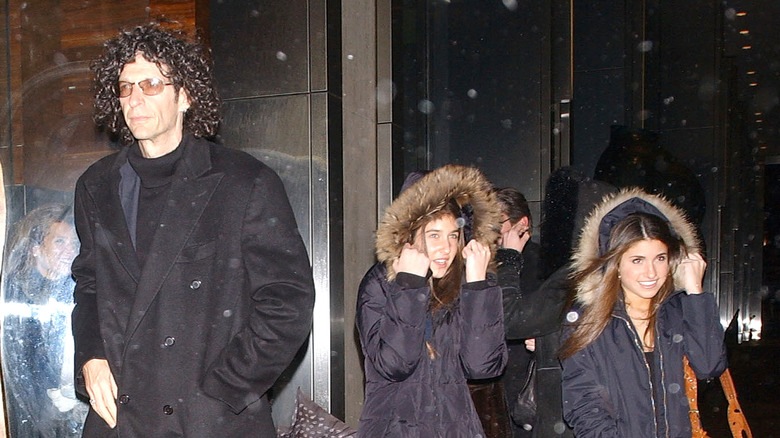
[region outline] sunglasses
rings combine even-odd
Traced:
[[[135,82],[119,81],[117,84],[117,93],[120,98],[129,97],[132,93],[133,85],[138,84],[139,87],[144,95],[151,96],[157,95],[163,92],[165,86],[174,84],[170,82],[163,82],[163,80],[158,78],[150,78]]]

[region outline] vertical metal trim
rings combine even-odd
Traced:
[[[343,130],[343,209],[344,213],[343,224],[344,265],[343,280],[345,311],[344,315],[345,369],[345,421],[350,424],[357,424],[363,404],[363,376],[359,342],[355,334],[354,326],[358,287],[363,275],[375,260],[372,241],[376,222],[377,196],[377,160],[376,53],[376,3],[362,0],[341,0],[342,63],[342,107],[343,125],[350,128]]]
[[[425,73],[426,87],[426,99],[433,103],[435,109],[426,115],[426,144],[425,169],[432,169],[449,163],[451,156],[451,136],[450,123],[447,117],[447,112],[444,106],[448,100],[447,91],[450,85],[449,54],[448,48],[450,39],[449,26],[449,2],[426,2],[427,9],[426,14],[428,18],[426,33],[427,46],[426,51],[426,63],[427,69]],[[433,78],[438,80],[437,84],[432,84]]]
[[[5,59],[6,63],[6,76],[4,79],[7,85],[7,93],[4,97],[6,102],[4,110],[0,111],[0,114],[6,113],[5,122],[8,144],[4,145],[0,144],[0,149],[8,147],[8,169],[10,177],[3,179],[12,185],[15,179],[14,170],[14,145],[13,118],[14,114],[13,101],[13,81],[12,64],[11,60],[12,56],[11,41],[11,11],[9,1],[5,1],[4,9],[6,29],[3,33],[6,43]],[[5,227],[5,217],[1,226]],[[3,212],[5,212],[5,204],[3,203]],[[5,190],[4,184],[2,189]],[[5,234],[3,231],[3,239]]]
[[[553,165],[553,169],[570,165],[571,147],[571,102],[568,98],[553,104],[553,120],[554,126],[552,132],[552,136],[553,146],[556,151],[555,158]]]
[[[624,48],[625,57],[624,70],[629,74],[625,74],[625,121],[628,126],[641,128],[645,128],[645,117],[641,115],[645,109],[646,75],[647,62],[645,51],[637,51],[637,44],[646,40],[647,36],[647,0],[636,1],[624,0],[625,24],[624,42],[628,46]]]
[[[724,206],[728,206],[728,195],[720,190],[724,181],[729,181],[733,176],[733,169],[728,163],[727,142],[723,134],[722,128],[727,121],[725,113],[720,115],[720,104],[724,103],[726,99],[721,99],[725,85],[719,79],[717,87],[718,91],[713,97],[712,108],[715,119],[713,125],[713,147],[721,150],[721,154],[717,164],[722,172],[720,176],[712,178],[713,187],[716,193],[715,197],[717,204],[717,226],[713,228],[714,234],[709,240],[710,245],[716,244],[719,249],[717,256],[717,269],[711,273],[710,289],[715,295],[720,305],[721,322],[724,327],[728,325],[735,311],[733,295],[736,291],[731,287],[726,290],[731,290],[732,294],[722,294],[721,290],[726,281],[724,277],[730,273],[731,277],[730,285],[733,286],[736,275],[733,256],[723,257],[728,254],[733,255],[736,248],[735,231],[728,225],[729,231],[724,230]],[[715,46],[714,72],[720,72],[719,65],[721,51],[717,49],[718,44],[722,47],[716,37]],[[721,243],[725,237],[730,241],[725,249]],[[737,324],[738,339],[741,339],[741,324]],[[716,34],[719,30],[718,17],[715,17],[716,23]],[[730,216],[727,207],[726,213],[727,221]],[[716,5],[714,11],[721,11]],[[713,156],[719,156],[716,150]],[[744,318],[740,314],[740,319]]]
[[[545,197],[544,184],[553,170],[557,168],[557,162],[560,156],[560,152],[553,138],[553,128],[556,118],[556,110],[553,103],[552,80],[552,64],[553,60],[551,39],[553,39],[552,13],[554,0],[546,0],[542,3],[540,18],[547,21],[539,24],[541,29],[548,29],[550,37],[540,40],[540,67],[539,71],[540,89],[539,104],[540,122],[539,136],[540,154],[540,191],[542,199]],[[543,62],[546,58],[550,62]]]
[[[548,163],[542,165],[540,183],[540,193],[544,194],[544,183],[554,169],[570,165],[571,155],[571,101],[573,97],[574,62],[574,23],[573,0],[551,0],[546,6],[549,10],[547,27],[551,36],[542,45],[542,59],[549,59],[549,65],[541,67],[542,84],[548,84],[548,88],[543,86],[541,99],[543,107],[542,114],[549,114],[549,121],[542,120],[541,132],[548,134],[541,140],[541,163]],[[550,149],[549,157],[545,157],[544,150]]]
[[[0,160],[0,188],[3,188],[0,192],[0,254],[5,254],[4,248],[6,235],[6,215],[7,211],[5,192],[4,169]],[[6,406],[5,407],[6,399],[4,385],[4,374],[2,364],[2,359],[0,359],[0,437],[7,437]],[[2,268],[5,264],[3,257],[0,257],[0,274],[2,274]]]
[[[376,0],[376,20],[377,24],[376,29],[376,64],[377,76],[376,80],[377,88],[377,119],[378,123],[387,123],[392,122],[393,91],[392,74],[392,13],[391,0]]]
[[[381,220],[383,213],[386,208],[392,201],[392,128],[391,124],[386,123],[377,125],[377,221]]]
[[[392,112],[393,108],[392,99],[393,90],[392,77],[392,0],[376,0],[376,21],[377,37],[376,41],[377,79],[377,130],[376,134],[377,180],[377,222],[381,220],[384,210],[392,200],[393,174],[392,163]]]
[[[327,0],[309,0],[307,6],[307,17],[310,23],[307,27],[308,36],[308,84],[310,92],[324,91],[328,90],[328,81],[329,67],[327,64],[328,39],[327,9]]]
[[[332,321],[329,270],[330,262],[330,235],[328,231],[330,220],[328,208],[327,137],[327,101],[324,93],[311,93],[309,97],[309,128],[310,164],[309,168],[310,206],[310,225],[311,257],[315,286],[317,293],[314,308],[311,340],[312,380],[311,380],[313,400],[321,406],[330,411],[331,407],[331,339],[330,334]]]
[[[343,154],[344,142],[342,92],[342,34],[341,30],[342,14],[340,0],[325,0],[325,43],[327,92],[322,95],[325,99],[325,113],[322,120],[325,125],[326,140],[324,144],[327,174],[327,183],[325,187],[327,195],[326,202],[328,213],[328,266],[330,305],[330,391],[330,413],[340,418],[346,418],[347,386],[347,365],[349,356],[353,351],[347,343],[345,313],[354,311],[345,307],[348,295],[344,287],[344,268],[346,263],[344,257],[344,205]]]

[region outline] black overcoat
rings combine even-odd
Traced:
[[[175,171],[167,203],[162,213],[143,268],[139,267],[120,197],[121,167],[127,163],[128,147],[95,163],[78,180],[75,198],[75,221],[82,248],[72,267],[76,284],[73,320],[76,351],[76,371],[90,358],[107,358],[118,387],[117,427],[113,431],[91,410],[85,425],[84,437],[276,437],[270,414],[267,391],[289,363],[310,332],[314,291],[309,260],[281,181],[271,169],[245,153],[186,135],[182,142],[183,156]],[[76,386],[83,395],[86,391],[79,371]]]

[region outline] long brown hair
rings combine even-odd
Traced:
[[[465,239],[462,224],[459,224],[460,231],[457,250],[453,261],[444,276],[440,278],[429,277],[428,281],[431,291],[431,296],[429,302],[429,310],[434,314],[438,309],[451,303],[458,298],[461,286],[462,275],[464,267],[464,262],[461,253],[465,245]],[[461,208],[454,199],[450,199],[441,209],[431,214],[425,216],[418,224],[411,234],[413,240],[423,233],[427,225],[432,222],[447,216],[453,217],[458,224],[461,213]],[[427,253],[424,236],[421,240],[422,250]]]
[[[18,279],[29,278],[36,266],[33,248],[42,244],[55,223],[62,222],[73,226],[73,213],[71,207],[63,204],[53,203],[43,205],[31,211],[22,219],[13,226],[12,236],[6,247],[6,254],[4,270],[4,276],[8,278],[11,273]]]
[[[430,223],[444,217],[450,216],[454,218],[460,230],[457,249],[451,265],[442,278],[429,277],[428,282],[431,292],[428,307],[433,318],[438,310],[445,309],[459,297],[464,263],[462,256],[462,251],[465,245],[465,239],[461,215],[461,208],[454,199],[450,199],[440,210],[425,216],[419,222],[411,234],[412,240],[424,233],[426,226]],[[425,343],[428,356],[432,360],[438,356],[435,346],[427,339]],[[428,254],[424,236],[421,236],[421,250]]]
[[[649,334],[653,337],[658,306],[674,291],[673,274],[685,251],[685,247],[673,233],[666,221],[657,215],[642,213],[633,213],[618,221],[611,229],[606,253],[595,259],[585,267],[573,273],[571,279],[575,287],[595,273],[600,272],[602,280],[597,286],[596,294],[599,298],[583,308],[580,312],[579,318],[573,323],[574,329],[559,351],[559,356],[563,359],[570,357],[596,340],[610,320],[615,304],[623,298],[618,271],[618,264],[624,253],[633,245],[642,240],[658,240],[666,245],[669,264],[669,274],[658,292],[651,300],[648,329]]]

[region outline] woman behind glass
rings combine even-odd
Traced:
[[[365,359],[366,397],[358,431],[358,437],[422,437],[472,438],[485,435],[469,394],[466,378],[493,378],[503,371],[507,356],[504,336],[501,289],[487,275],[497,237],[500,210],[490,189],[490,185],[476,169],[451,165],[433,171],[402,192],[387,210],[377,232],[376,248],[379,262],[367,272],[360,286],[357,307],[357,326]]]
[[[74,283],[70,275],[70,266],[78,250],[78,240],[73,226],[70,208],[60,204],[47,204],[32,211],[15,225],[9,243],[3,273],[3,366],[10,433],[10,438],[45,437],[76,437],[81,435],[81,429],[88,407],[76,398],[73,385],[73,344],[70,321],[73,302]]]
[[[564,418],[572,426],[577,437],[691,437],[689,406],[684,388],[683,356],[687,356],[699,379],[719,376],[726,366],[723,332],[714,295],[702,291],[702,280],[706,265],[701,255],[697,233],[682,212],[660,197],[633,189],[624,190],[601,203],[586,221],[574,258],[574,287],[576,295],[576,309],[567,315],[569,325],[566,340],[561,348]]]

